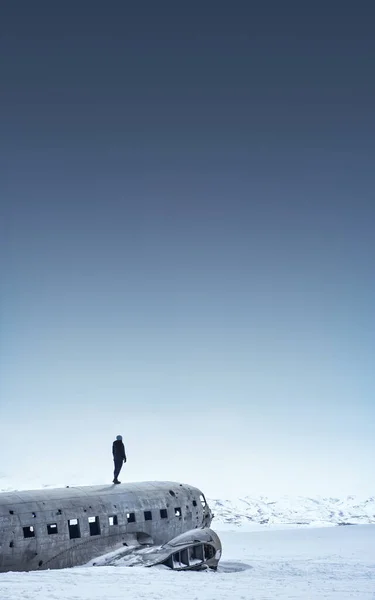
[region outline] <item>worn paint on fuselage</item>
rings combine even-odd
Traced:
[[[124,544],[150,543],[160,545],[191,529],[210,526],[212,515],[201,491],[195,487],[174,482],[146,482],[142,483],[125,483],[120,485],[76,487],[5,493],[0,493],[0,572],[11,571],[25,571],[50,568],[64,568],[82,564]],[[70,520],[76,520],[79,528],[79,537],[71,538],[78,530],[74,524],[69,527]]]

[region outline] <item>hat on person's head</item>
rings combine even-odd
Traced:
[[[116,441],[117,440],[121,441],[122,440],[122,436],[121,435],[117,435],[116,437]]]

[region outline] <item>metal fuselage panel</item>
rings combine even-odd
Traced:
[[[174,482],[147,482],[105,486],[93,486],[16,492],[0,494],[0,572],[11,571],[25,571],[50,568],[65,568],[83,564],[100,555],[124,544],[151,543],[160,545],[191,529],[211,526],[212,515],[201,491],[195,487]]]

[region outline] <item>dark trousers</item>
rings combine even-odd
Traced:
[[[123,463],[123,459],[114,459],[114,479],[118,479],[117,478],[121,470]]]

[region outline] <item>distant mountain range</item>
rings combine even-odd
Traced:
[[[283,496],[278,498],[273,498],[262,496],[245,496],[235,500],[223,499],[207,499],[215,517],[212,525],[214,529],[252,529],[264,526],[317,526],[342,525],[375,524],[375,495],[364,499],[354,495],[342,498],[320,497]],[[4,475],[0,474],[0,493],[17,489],[29,489],[59,487],[48,485],[32,480],[24,480],[22,485],[17,485]]]
[[[260,497],[246,496],[237,500],[208,499],[209,504],[215,516],[213,524],[214,529],[220,525],[229,526],[233,528],[242,528],[246,526],[262,525],[315,526],[368,524],[375,523],[375,497],[370,497],[366,499],[360,499],[355,496],[349,496],[345,498],[318,497],[314,498],[304,497],[282,497],[276,500],[262,496]]]

